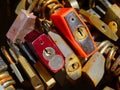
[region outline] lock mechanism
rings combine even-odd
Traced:
[[[76,28],[74,31],[74,35],[76,40],[84,40],[88,35],[87,31],[86,31],[85,27],[79,26],[81,27]]]

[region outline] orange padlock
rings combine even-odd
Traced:
[[[93,39],[92,38],[92,37],[88,28],[84,22],[83,22],[82,18],[80,18],[79,14],[74,10],[76,9],[70,8],[60,8],[60,9],[51,15],[51,19],[60,32],[68,41],[71,45],[72,47],[79,56],[84,57],[86,58],[90,56],[95,52],[97,51],[97,47]]]

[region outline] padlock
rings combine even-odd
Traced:
[[[82,57],[86,57],[86,58],[88,57],[97,51],[97,47],[94,41],[95,40],[93,40],[88,28],[83,21],[79,16],[77,12],[72,8],[60,8],[60,9],[51,15],[51,19],[55,25],[65,38],[68,40],[72,47],[78,55]]]
[[[82,71],[90,78],[94,85],[96,87],[99,83],[103,77],[103,76],[105,72],[105,68],[104,70],[105,66],[105,61],[106,63],[105,59],[106,60],[104,56],[103,57],[104,52],[105,54],[106,52],[109,47],[113,47],[114,45],[110,42],[107,40],[98,45],[98,48],[99,52],[97,52],[91,56],[84,66],[83,65]]]
[[[12,40],[14,44],[16,40],[17,39],[21,39],[24,43],[24,36],[28,33],[34,29],[36,16],[34,15],[32,15],[34,14],[30,12],[34,9],[34,8],[36,4],[37,0],[33,0],[33,3],[29,6],[28,10],[21,10],[21,11],[17,17],[16,18],[12,25],[8,31],[6,35],[9,40],[10,38],[11,42]]]
[[[118,30],[116,34],[119,36],[120,36],[120,30],[119,32],[120,24],[120,15],[119,17],[120,11],[120,7],[116,4],[112,4],[107,0],[98,0],[101,1],[104,5],[104,7],[105,5],[107,9],[104,19],[103,19],[105,23],[109,24],[109,22],[114,21],[116,22],[118,26]]]
[[[47,33],[51,38],[57,46],[61,51],[63,54],[65,58],[65,69],[67,74],[71,79],[75,80],[81,77],[82,72],[81,71],[82,66],[80,60],[70,47],[61,36],[57,33],[55,29],[49,26],[49,24],[45,21],[43,21],[43,25],[45,29],[47,32]]]
[[[97,52],[91,56],[87,63],[83,66],[82,70],[83,72],[84,73],[90,78],[94,85],[96,87],[99,83],[103,77],[105,70],[104,72],[105,61],[105,57],[99,52]]]
[[[55,79],[51,76],[44,66],[42,65],[40,61],[37,60],[37,62],[31,53],[30,54],[30,50],[29,52],[28,50],[25,45],[24,45],[20,39],[17,39],[16,43],[17,41],[17,43],[21,48],[27,55],[32,62],[34,62],[34,64],[33,65],[39,75],[42,79],[44,83],[47,90],[51,89],[56,83]]]
[[[105,23],[97,17],[94,15],[93,15],[90,13],[82,9],[81,8],[80,12],[88,21],[89,22],[93,25],[101,32],[106,36],[111,39],[115,41],[119,40],[118,39],[118,37],[114,31]]]
[[[31,65],[30,65],[26,59],[21,53],[19,50],[19,48],[10,40],[7,41],[7,42],[9,46],[13,51],[16,55],[18,59],[18,61],[26,74],[28,77],[32,85],[35,90],[44,90],[44,86],[42,82],[42,81],[35,72]],[[16,49],[16,47],[17,47],[17,48]]]
[[[34,36],[35,37],[34,33],[36,32],[38,35],[37,31],[33,31],[29,33],[25,36],[25,38],[27,42],[32,44],[32,47],[41,60],[46,66],[48,68],[53,72],[55,73],[58,72],[62,67],[63,69],[64,63],[65,65],[64,57],[62,53],[59,49],[55,44],[53,40],[48,36],[45,34],[44,33],[40,35],[36,38],[33,40]],[[32,39],[31,41],[29,37],[32,37]]]

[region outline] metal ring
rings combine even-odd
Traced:
[[[102,55],[108,47],[110,47],[115,46],[113,44],[109,42],[110,43],[106,43],[106,45],[99,51]]]
[[[0,73],[0,79],[1,81],[4,77],[5,78],[9,76],[9,72],[7,71]]]
[[[12,80],[12,77],[9,75],[8,77],[4,78],[1,80],[0,79],[0,84],[2,84],[10,80]]]
[[[106,62],[105,66],[106,64],[106,69],[109,70],[111,66],[111,62],[114,58],[115,61],[114,56],[115,54],[117,49],[119,48],[117,46],[113,46],[107,56]]]
[[[54,6],[53,6],[50,11],[50,14],[54,13],[55,9],[62,8],[64,6],[62,4],[58,4]]]
[[[46,17],[45,16],[45,10],[47,6],[48,5],[54,3],[59,4],[59,1],[57,0],[49,0],[45,2],[42,7],[42,18]]]
[[[105,45],[108,43],[110,43],[110,41],[106,40],[104,41],[98,45],[98,49],[100,49]]]
[[[15,83],[15,81],[14,80],[10,80],[6,82],[1,85],[5,88],[9,86],[10,85],[16,84]]]

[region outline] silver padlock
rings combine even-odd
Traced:
[[[91,56],[87,63],[83,66],[82,70],[85,74],[89,75],[88,76],[92,81],[95,87],[96,87],[101,80],[103,76],[105,71],[104,72],[105,61],[105,57],[99,52],[97,52]]]

